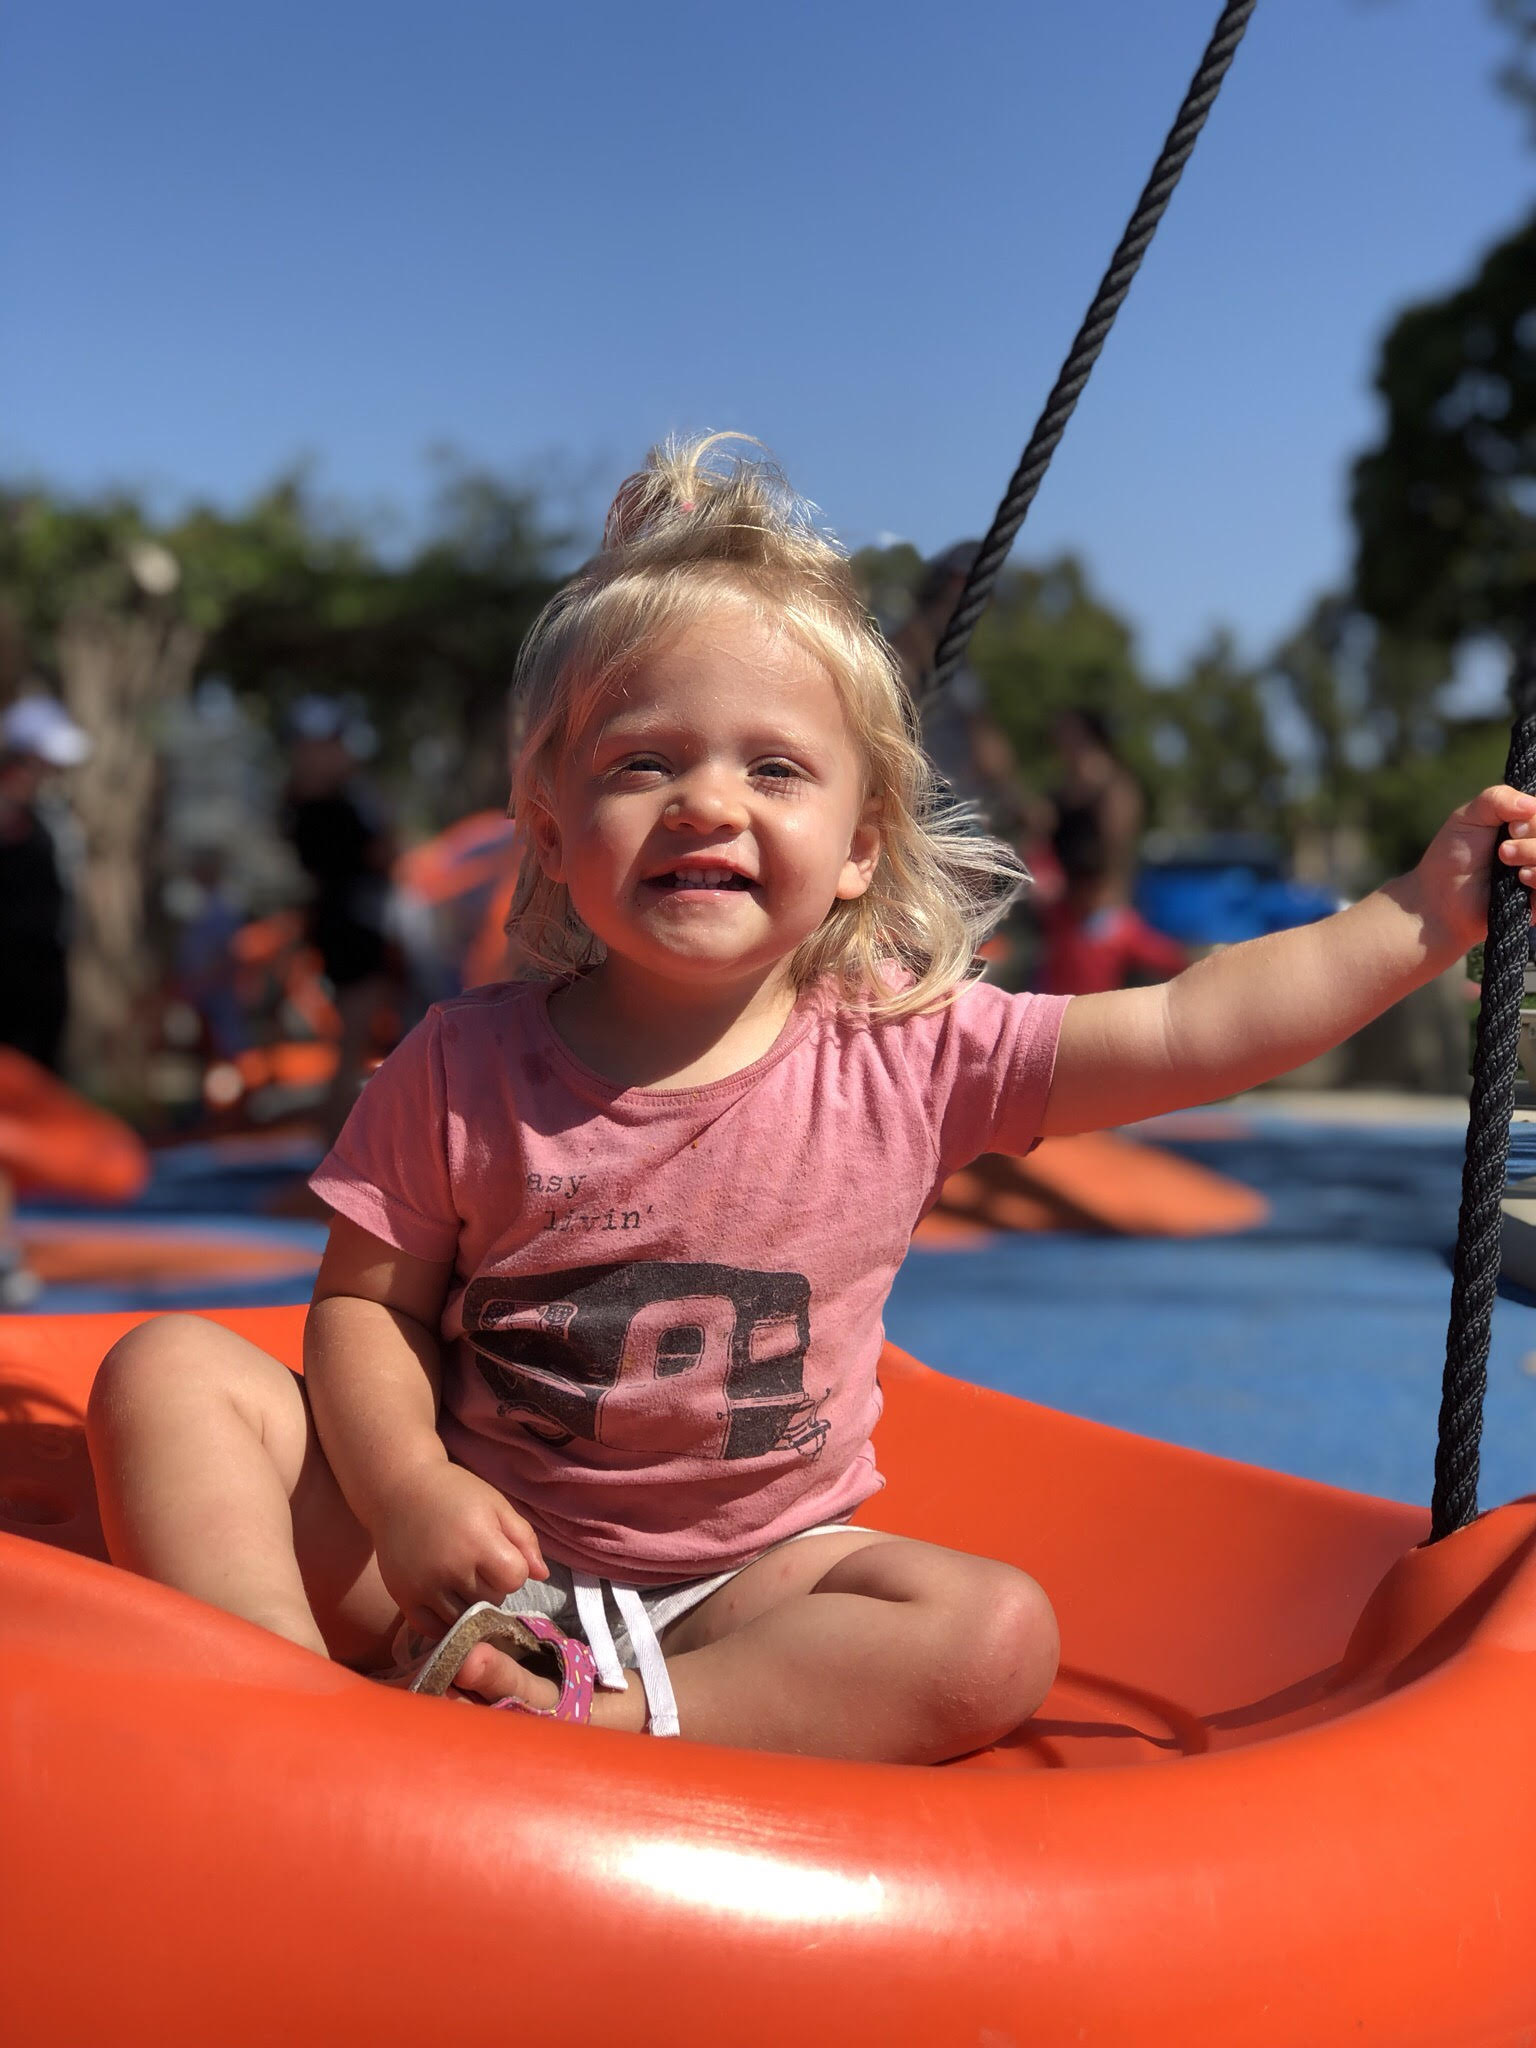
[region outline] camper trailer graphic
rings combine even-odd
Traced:
[[[472,1281],[463,1301],[464,1332],[503,1421],[519,1423],[550,1442],[584,1439],[621,1453],[747,1459],[788,1447],[814,1460],[829,1432],[804,1384],[811,1290],[805,1275],[700,1263],[637,1262],[519,1278],[488,1276]]]

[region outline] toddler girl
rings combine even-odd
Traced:
[[[887,649],[867,621],[844,562],[768,469],[703,443],[661,452],[617,494],[601,552],[552,602],[529,635],[517,679],[526,727],[513,796],[525,853],[510,924],[526,977],[440,1003],[372,1078],[313,1183],[336,1213],[308,1321],[303,1383],[238,1336],[193,1316],[147,1322],[113,1348],[92,1395],[90,1435],[113,1558],[353,1666],[520,1710],[740,1745],[868,1759],[932,1762],[986,1745],[1026,1719],[1052,1684],[1058,1635],[1047,1596],[1017,1568],[856,1526],[848,1519],[881,1486],[872,1448],[882,1304],[915,1225],[950,1172],[988,1148],[1023,1153],[1041,1136],[1119,1124],[1243,1089],[1317,1054],[1454,960],[1483,928],[1492,844],[1536,880],[1536,800],[1496,787],[1453,814],[1414,871],[1326,922],[1226,949],[1162,986],[1080,997],[1008,996],[971,979],[971,961],[1019,876],[1008,850],[938,815]]]

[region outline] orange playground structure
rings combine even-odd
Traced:
[[[0,1328],[0,1777],[11,1852],[0,1860],[0,1964],[8,2042],[111,2042],[118,2048],[416,2043],[485,2019],[529,2029],[617,2027],[640,2048],[844,2048],[851,2042],[1186,2048],[1192,2043],[1516,2043],[1536,2018],[1536,1501],[1503,1507],[1428,1549],[1422,1513],[1130,1436],[942,1377],[888,1351],[879,1525],[1024,1562],[1049,1590],[1063,1625],[1064,1669],[1039,1715],[998,1747],[935,1771],[745,1753],[488,1714],[380,1688],[232,1618],[105,1565],[78,1421],[98,1357],[136,1317],[18,1318]],[[216,1316],[293,1361],[303,1311],[266,1309]]]

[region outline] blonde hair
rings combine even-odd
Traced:
[[[715,434],[651,450],[645,468],[622,483],[607,516],[601,549],[546,606],[522,643],[513,696],[522,742],[514,766],[512,815],[521,820],[550,803],[558,761],[601,698],[651,651],[724,602],[745,606],[772,629],[788,633],[828,671],[860,753],[880,835],[880,855],[868,890],[856,900],[838,900],[790,959],[796,988],[825,981],[844,1003],[889,1018],[941,1006],[976,972],[976,954],[1028,877],[1012,848],[977,831],[973,815],[943,794],[915,736],[915,718],[890,650],[864,609],[845,556],[770,461],[729,451],[747,436]],[[525,832],[519,873],[507,928],[526,978],[559,978],[596,966],[604,950],[575,913],[565,886],[545,876]]]

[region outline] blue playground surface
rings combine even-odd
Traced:
[[[1228,1239],[1131,1239],[1063,1233],[1000,1236],[976,1249],[913,1250],[897,1280],[886,1319],[891,1339],[941,1370],[1127,1429],[1374,1494],[1420,1503],[1429,1499],[1464,1134],[1450,1106],[1403,1103],[1383,1115],[1336,1097],[1319,1116],[1279,1095],[1167,1120],[1141,1134],[1264,1192],[1272,1210],[1262,1228]],[[316,1157],[301,1138],[190,1144],[159,1154],[152,1184],[134,1207],[99,1220],[103,1226],[164,1225],[284,1254],[290,1271],[228,1278],[161,1276],[144,1285],[49,1285],[39,1312],[303,1302],[325,1236],[322,1223],[270,1219],[263,1208]],[[1506,1287],[1495,1316],[1480,1493],[1485,1505],[1536,1489],[1536,1299]],[[23,1220],[90,1216],[54,1205],[23,1209]]]
[[[892,1340],[942,1370],[1119,1427],[1375,1495],[1427,1504],[1430,1495],[1465,1130],[1455,1123],[1308,1121],[1261,1098],[1231,1115],[1184,1116],[1146,1134],[1185,1156],[1260,1189],[1272,1203],[1269,1222],[1232,1238],[1130,1240],[1059,1233],[1009,1237],[973,1251],[912,1252],[896,1283],[886,1324]],[[1536,1487],[1536,1366],[1536,1304],[1523,1291],[1505,1286],[1495,1312],[1479,1499],[1487,1506]]]

